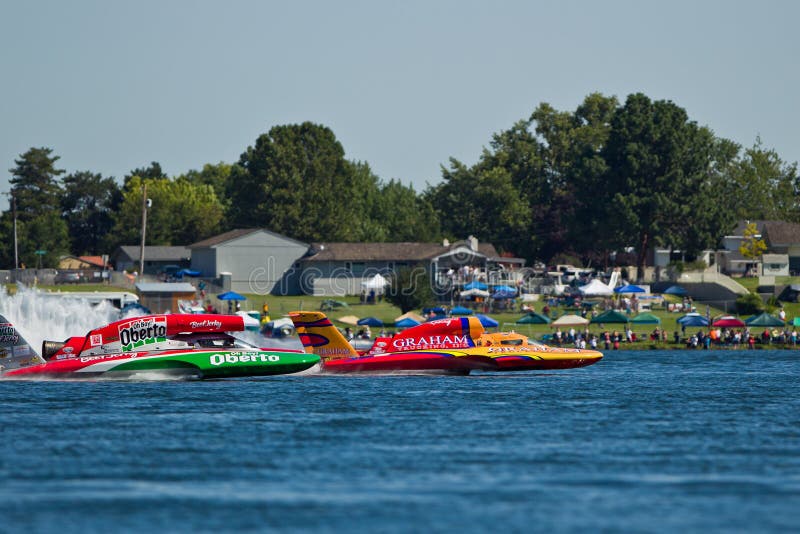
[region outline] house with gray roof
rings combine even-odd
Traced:
[[[144,261],[144,274],[155,275],[164,272],[167,267],[188,268],[190,264],[191,252],[186,246],[145,246]],[[137,245],[119,246],[119,248],[111,255],[112,262],[117,271],[139,271],[141,247]]]
[[[262,228],[235,229],[192,244],[188,247],[191,251],[191,269],[201,272],[201,277],[216,279],[229,279],[230,283],[222,286],[238,292],[262,294],[300,294],[299,279],[300,274],[298,261],[306,255],[309,249],[307,244]]]
[[[790,222],[762,220],[746,221],[740,221],[731,233],[722,238],[722,249],[718,254],[723,272],[734,275],[742,275],[746,273],[748,268],[762,275],[795,275],[800,274],[800,224]],[[739,247],[745,239],[744,234],[746,227],[751,223],[755,224],[758,232],[755,237],[763,240],[767,246],[767,250],[761,258],[753,259],[743,257],[739,251]]]
[[[524,266],[524,260],[517,258],[503,258],[491,243],[479,243],[476,238],[471,237],[466,240],[452,243],[446,240],[440,243],[401,242],[397,243],[345,243],[341,242],[313,243],[308,255],[301,260],[302,268],[301,285],[304,293],[316,295],[335,296],[360,294],[365,283],[377,274],[388,275],[401,267],[419,267],[423,269],[433,285],[447,287],[474,280],[480,280],[487,283],[508,283],[508,279],[492,280],[492,274],[505,269],[505,265]]]

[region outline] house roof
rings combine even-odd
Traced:
[[[332,243],[312,243],[312,250],[317,251],[305,261],[412,261],[429,260],[446,253],[459,245],[466,246],[463,242],[447,246],[437,243],[399,242],[401,243],[352,243],[334,242]],[[479,243],[477,253],[489,257],[498,257],[497,251],[491,243]]]
[[[781,263],[788,264],[789,259],[787,254],[762,254],[762,263]]]
[[[254,233],[261,232],[277,237],[281,239],[294,242],[307,247],[307,244],[277,233],[261,228],[248,228],[246,229],[235,229],[200,241],[189,245],[189,248],[210,248]]]
[[[771,246],[800,244],[800,224],[782,221],[766,221],[764,224],[764,231]]]
[[[89,264],[102,268],[105,266],[105,263],[102,256],[79,256],[78,258],[83,261]]]
[[[191,251],[185,246],[145,246],[145,259],[149,261],[177,261],[189,260],[191,257]],[[122,246],[118,249],[134,261],[140,261],[140,247],[135,245]],[[114,256],[119,257],[119,252]]]

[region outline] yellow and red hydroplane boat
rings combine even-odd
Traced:
[[[476,317],[447,318],[428,322],[405,330],[392,337],[378,337],[370,349],[362,353],[355,350],[323,312],[290,312],[291,318],[307,352],[317,354],[322,358],[324,371],[341,373],[350,372],[436,372],[452,374],[468,374],[471,370],[506,371],[564,369],[586,366],[597,362],[604,356],[596,350],[551,347],[531,340],[526,336],[514,332],[486,333]]]

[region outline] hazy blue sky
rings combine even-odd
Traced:
[[[220,161],[235,162],[248,145],[272,126],[309,120],[331,127],[350,159],[367,161],[382,179],[397,178],[421,188],[440,179],[439,167],[453,157],[473,164],[494,133],[527,116],[542,101],[560,110],[574,110],[588,93],[597,91],[623,99],[634,91],[683,106],[692,119],[747,147],[758,137],[789,163],[800,159],[799,1],[496,1],[282,1],[0,1],[0,190],[6,191],[13,160],[32,146],[52,147],[66,171],[89,170],[120,178],[128,171],[157,160],[170,176]]]

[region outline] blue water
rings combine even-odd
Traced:
[[[208,382],[88,382],[0,383],[0,532],[142,532],[297,531],[440,532],[444,531],[555,532],[797,532],[800,521],[800,351],[674,351],[618,352],[593,366],[577,370],[454,377],[290,377]]]

